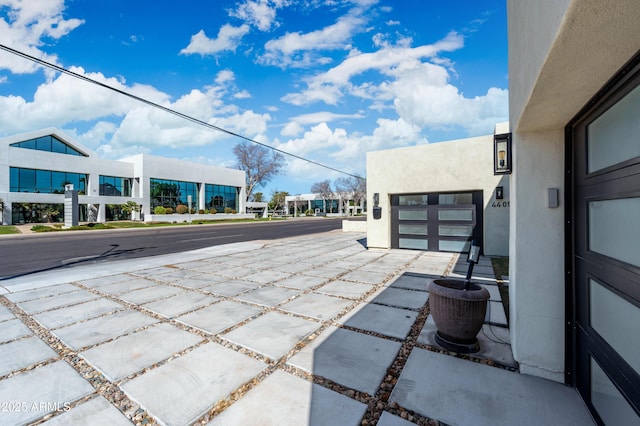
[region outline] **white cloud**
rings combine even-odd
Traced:
[[[188,46],[180,51],[180,54],[186,55],[191,54],[199,54],[203,56],[210,55],[214,55],[221,52],[228,51],[234,51],[242,39],[249,31],[249,26],[245,24],[238,27],[226,24],[220,28],[216,39],[212,39],[206,36],[204,30],[200,30],[197,34],[193,35]]]
[[[49,62],[58,64],[57,56],[46,53],[39,48],[43,43],[42,39],[48,37],[56,40],[62,38],[74,29],[83,24],[84,20],[76,19],[64,19],[63,14],[64,8],[64,0],[0,0],[0,10],[5,16],[0,15],[0,39],[4,45]],[[40,68],[34,63],[4,51],[0,53],[0,69],[7,69],[16,74],[33,73]]]
[[[258,59],[259,63],[276,66],[283,68],[290,67],[307,67],[312,65],[327,64],[331,62],[331,58],[325,57],[316,52],[328,50],[342,50],[349,49],[351,38],[362,30],[367,21],[363,15],[367,8],[376,3],[378,0],[353,1],[358,6],[353,8],[346,15],[342,16],[333,24],[318,30],[306,33],[296,32],[292,33],[288,32],[283,36],[265,43],[265,53]]]
[[[230,16],[241,19],[247,23],[256,27],[261,31],[268,31],[275,24],[276,8],[279,6],[268,0],[257,0],[259,1],[248,0],[238,6],[236,10],[230,12]]]

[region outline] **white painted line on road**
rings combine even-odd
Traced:
[[[193,239],[185,239],[179,240],[177,241],[184,242],[196,241],[205,240],[215,239],[226,238],[237,237],[244,236],[244,234],[236,234],[232,235],[227,235],[221,236],[209,237]]]

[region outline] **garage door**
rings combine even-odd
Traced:
[[[472,240],[477,240],[482,246],[482,191],[471,191],[467,192],[445,193],[395,194],[391,196],[392,213],[391,234],[392,247],[396,248],[432,251],[461,252],[468,251]]]

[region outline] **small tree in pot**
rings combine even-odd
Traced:
[[[474,265],[478,262],[480,249],[474,241],[471,246],[468,258],[469,268],[465,280],[447,279],[435,279],[428,283],[430,311],[437,328],[435,339],[438,344],[447,349],[461,353],[470,353],[477,352],[480,348],[476,337],[482,327],[486,315],[487,303],[490,297],[487,289],[475,283],[471,283],[471,278]]]

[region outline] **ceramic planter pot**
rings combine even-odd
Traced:
[[[470,353],[479,351],[479,344],[476,336],[482,328],[486,314],[488,300],[490,296],[488,290],[477,284],[473,283],[467,284],[464,280],[446,279],[435,279],[428,283],[430,310],[437,328],[435,339],[438,344],[452,351],[463,353]]]

